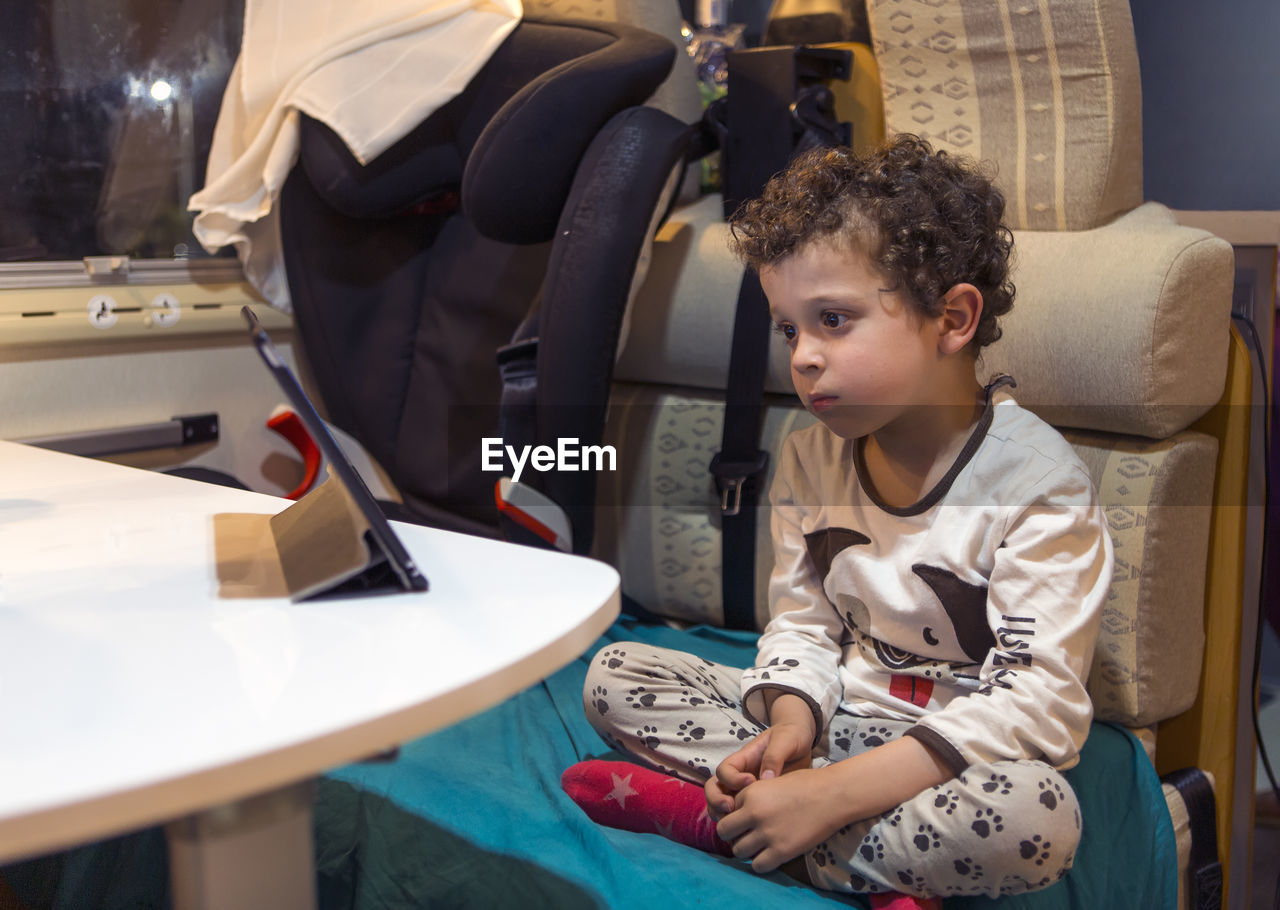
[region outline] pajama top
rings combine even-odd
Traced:
[[[820,733],[839,707],[862,716],[914,721],[908,732],[929,746],[958,774],[976,761],[1040,759],[1062,770],[1075,764],[1093,715],[1085,684],[1113,567],[1112,545],[1090,476],[1064,437],[992,384],[984,414],[948,474],[915,505],[899,509],[881,503],[866,480],[861,441],[842,440],[820,423],[792,434],[783,446],[770,494],[775,567],[768,587],[772,619],[760,638],[757,662],[741,679],[745,713],[760,724],[767,720],[764,693],[769,687],[799,695],[811,706]]]

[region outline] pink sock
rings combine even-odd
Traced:
[[[642,833],[656,833],[682,844],[724,856],[732,856],[732,847],[716,834],[714,821],[708,816],[703,788],[668,775],[626,762],[591,760],[573,765],[562,774],[561,787],[596,824]]]
[[[869,893],[870,903],[872,910],[941,910],[941,901],[936,898],[921,898],[910,895],[895,892]]]

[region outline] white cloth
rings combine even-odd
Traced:
[[[935,748],[957,771],[978,762],[1039,758],[1062,770],[1075,764],[1093,714],[1085,683],[1113,568],[1112,543],[1088,473],[1062,435],[1001,392],[994,393],[985,434],[981,425],[936,492],[940,497],[906,509],[885,508],[859,479],[854,446],[819,424],[792,434],[785,443],[771,492],[775,566],[770,586],[771,621],[760,638],[757,665],[743,674],[743,704],[749,718],[764,720],[763,688],[779,688],[799,694],[811,705],[820,731],[840,707],[856,715],[916,722],[909,732]]]
[[[247,0],[242,46],[225,91],[208,160],[205,187],[191,197],[188,209],[197,212],[194,234],[210,252],[234,243],[249,280],[272,304],[287,311],[292,307],[280,253],[279,228],[274,202],[298,154],[299,111],[321,121],[341,136],[359,162],[367,163],[461,91],[518,23],[523,11],[519,0],[291,0]]]

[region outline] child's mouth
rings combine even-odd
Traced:
[[[834,406],[837,400],[836,396],[823,395],[815,396],[810,399],[810,406],[815,412],[819,412],[827,410]]]

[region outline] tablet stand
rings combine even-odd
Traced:
[[[402,590],[397,577],[369,529],[369,524],[338,477],[331,472],[325,481],[287,509],[271,517],[270,524],[286,586],[292,600],[297,601],[322,595],[371,590],[384,587],[394,590]]]

